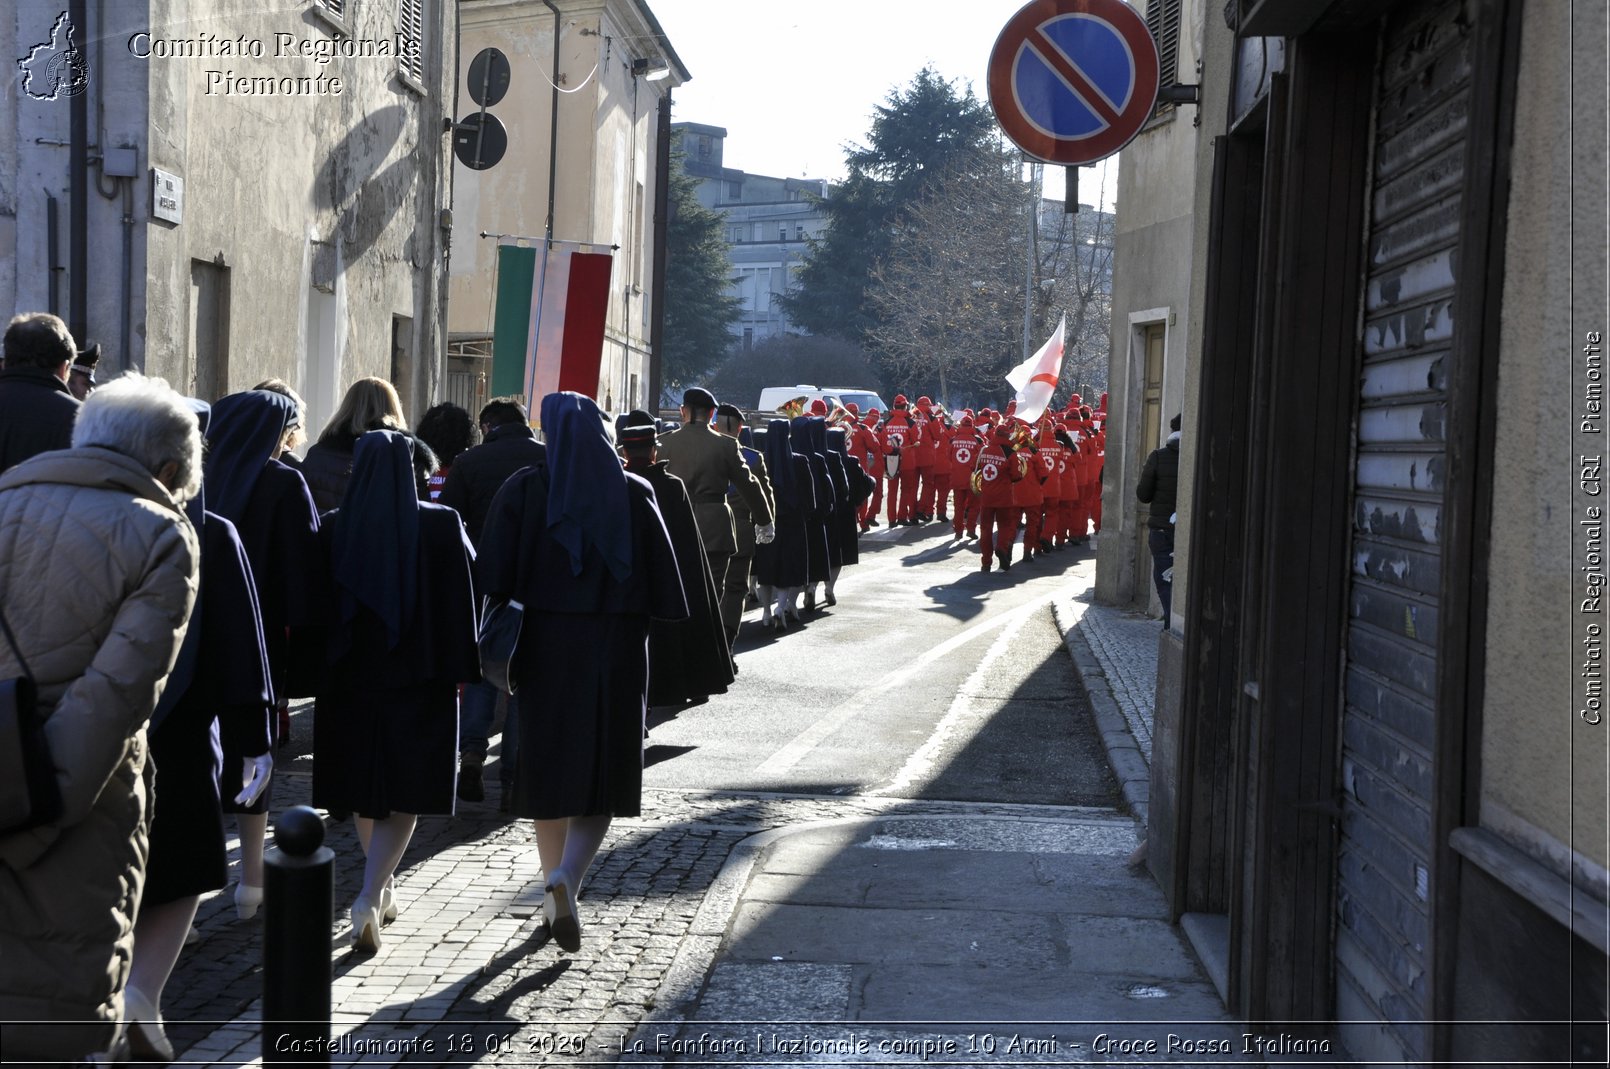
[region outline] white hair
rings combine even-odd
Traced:
[[[134,459],[155,477],[169,462],[178,465],[173,495],[183,503],[199,492],[202,472],[202,440],[195,411],[165,380],[148,378],[131,371],[92,392],[79,409],[72,436],[73,448],[95,446],[107,448]]]

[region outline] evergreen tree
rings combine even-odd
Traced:
[[[841,334],[874,349],[880,316],[869,300],[869,284],[874,267],[888,257],[907,209],[920,200],[939,176],[952,176],[988,156],[979,152],[995,140],[995,122],[986,104],[977,98],[970,87],[961,90],[926,66],[904,90],[892,89],[885,103],[876,109],[867,146],[853,149],[847,156],[848,176],[823,205],[829,222],[822,237],[812,242],[809,257],[797,274],[798,287],[782,300],[792,322],[814,334]]]
[[[725,360],[734,340],[728,328],[741,316],[742,300],[730,292],[734,275],[724,234],[725,214],[705,207],[696,198],[697,180],[685,173],[678,158],[672,168],[668,195],[667,252],[662,349],[660,355],[663,389],[670,394],[679,394]]]

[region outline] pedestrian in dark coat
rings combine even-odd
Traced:
[[[175,1054],[162,1026],[161,996],[191,926],[201,895],[224,887],[229,880],[220,783],[224,736],[232,753],[255,757],[271,755],[274,705],[256,592],[244,547],[231,521],[205,509],[200,493],[185,508],[201,542],[201,587],[179,655],[149,724],[151,758],[158,771],[150,832],[146,884],[134,930],[135,946],[125,998],[132,1053],[138,1058],[170,1061]],[[262,773],[230,800],[249,800],[267,788],[267,773]],[[208,425],[207,405],[194,401],[203,429]]]
[[[355,381],[348,389],[340,406],[302,462],[301,470],[320,513],[340,506],[353,466],[353,453],[357,439],[369,431],[381,429],[406,432],[407,424],[395,388],[383,378],[367,377]],[[412,460],[419,497],[428,501],[430,477],[440,466],[432,451],[417,441],[413,447]]]
[[[676,557],[681,584],[688,602],[689,616],[684,620],[651,622],[649,637],[649,680],[648,705],[674,707],[725,692],[735,677],[733,662],[722,624],[717,596],[692,506],[683,484],[654,453],[657,431],[653,418],[643,411],[630,413],[619,433],[620,447],[626,459],[625,471],[644,479],[652,487]]]
[[[498,491],[510,476],[526,467],[546,467],[546,447],[535,440],[524,403],[515,397],[495,398],[484,406],[478,416],[482,442],[461,455],[450,470],[438,502],[458,510],[473,544],[479,549],[485,518]],[[458,798],[477,803],[484,800],[484,766],[488,753],[499,691],[493,684],[484,680],[466,686],[461,698],[460,764]],[[507,700],[499,764],[500,808],[507,812],[517,760],[519,721],[516,696],[510,695]]]
[[[456,511],[419,500],[410,453],[413,439],[393,431],[374,431],[359,438],[346,496],[320,532],[333,595],[315,723],[314,805],[355,812],[366,856],[363,886],[352,907],[352,943],[361,949],[378,949],[381,926],[397,914],[391,882],[420,814],[450,814],[454,809],[459,685],[479,678],[471,547]]]
[[[675,556],[650,485],[622,469],[597,404],[582,395],[565,392],[544,397],[540,419],[549,445],[547,469],[528,469],[505,482],[488,515],[478,569],[480,588],[490,596],[524,603],[523,631],[515,659],[523,742],[512,811],[534,819],[546,886],[543,913],[560,947],[575,951],[581,942],[574,897],[615,815],[639,814],[648,669],[646,643],[651,619],[677,620],[689,615]]]
[[[0,472],[42,452],[70,448],[72,428],[81,403],[68,390],[69,368],[78,351],[64,322],[54,315],[38,313],[13,317],[5,333],[3,345],[4,365],[0,370]]]
[[[770,543],[757,545],[754,564],[759,598],[762,604],[762,626],[785,630],[790,613],[799,619],[792,602],[807,582],[811,536],[810,516],[816,511],[815,484],[809,458],[793,449],[789,420],[777,419],[769,422],[763,443],[777,511],[774,540]]]
[[[814,587],[829,580],[831,571],[831,555],[829,531],[838,503],[833,483],[828,471],[825,449],[818,450],[812,430],[812,420],[822,424],[822,417],[798,416],[790,422],[790,436],[794,450],[805,455],[810,465],[816,507],[808,517],[808,551],[805,608],[813,611],[815,607]]]
[[[250,563],[267,651],[271,686],[277,705],[295,693],[306,694],[306,684],[292,684],[289,629],[319,623],[321,553],[317,536],[319,519],[302,475],[277,460],[300,415],[296,403],[282,393],[253,390],[227,396],[212,406],[207,435],[209,449],[206,472],[209,508],[235,525]],[[237,913],[243,920],[254,916],[262,900],[262,856],[273,785],[245,804],[234,801],[238,789],[226,789],[239,778],[242,785],[264,760],[225,745],[223,811],[236,814],[241,841],[241,869],[235,893]]]
[[[1162,610],[1162,629],[1167,630],[1170,620],[1172,576],[1175,536],[1175,521],[1179,459],[1181,417],[1177,414],[1171,421],[1171,432],[1163,446],[1153,451],[1146,460],[1136,490],[1137,500],[1149,505],[1147,520],[1149,548],[1154,560],[1153,577]]]

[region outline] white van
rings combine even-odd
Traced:
[[[854,403],[862,416],[874,407],[884,414],[890,410],[881,397],[874,391],[862,388],[819,388],[813,385],[801,384],[793,386],[766,387],[762,391],[755,411],[768,414],[776,413],[781,406],[794,398],[805,397],[807,406],[811,400],[822,399],[831,411],[836,404],[848,405]]]

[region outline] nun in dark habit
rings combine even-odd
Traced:
[[[859,560],[858,544],[860,528],[856,517],[861,504],[869,498],[874,486],[872,479],[865,472],[859,459],[849,454],[848,437],[844,428],[833,427],[826,430],[827,455],[831,463],[836,457],[845,477],[844,498],[845,507],[836,512],[832,533],[839,546],[839,567],[831,571],[826,587],[826,601],[828,605],[836,604],[835,586],[843,567],[856,564]]]
[[[834,509],[828,519],[827,528],[829,569],[826,578],[826,605],[836,605],[835,584],[845,562],[844,555],[843,530],[846,513],[854,511],[849,500],[850,488],[843,455],[833,450],[828,443],[828,431],[825,420],[817,420],[808,427],[813,451],[823,456],[834,497]],[[817,601],[814,581],[807,592],[808,603],[814,605]]]
[[[668,462],[657,460],[657,428],[651,415],[638,409],[625,416],[618,436],[627,472],[642,478],[652,487],[676,557],[681,584],[688,601],[689,617],[683,621],[652,621],[649,634],[649,706],[679,706],[725,692],[734,679],[733,663],[719,611],[719,602],[690,499],[681,480],[668,472]]]
[[[226,396],[213,405],[207,433],[208,452],[205,475],[210,510],[233,522],[247,553],[257,594],[273,692],[276,702],[307,690],[293,688],[289,673],[288,628],[318,622],[318,577],[323,574],[318,538],[319,517],[301,474],[279,461],[288,433],[300,419],[299,406],[283,393],[253,390]],[[223,810],[235,813],[241,841],[241,869],[234,896],[239,918],[253,917],[262,901],[263,846],[272,791],[265,791],[249,804],[235,803],[234,776],[250,780],[252,763],[225,738]]]
[[[809,519],[816,509],[814,481],[809,459],[792,447],[788,420],[778,419],[769,422],[764,441],[766,465],[770,474],[775,500],[775,538],[770,544],[757,544],[754,564],[758,596],[762,609],[761,626],[784,630],[794,597],[804,588],[808,571]]]
[[[809,537],[805,594],[805,610],[815,610],[815,587],[830,578],[831,552],[829,532],[837,506],[836,496],[825,453],[825,437],[819,449],[812,430],[813,423],[826,425],[823,417],[799,416],[790,421],[790,436],[793,450],[806,456],[810,466],[816,507],[808,517],[807,524]],[[792,615],[799,619],[798,609],[791,603]]]
[[[544,916],[555,941],[568,952],[580,948],[581,929],[576,910],[576,894],[614,816],[639,815],[648,671],[647,641],[651,619],[680,620],[689,615],[674,552],[649,483],[624,471],[599,408],[584,395],[562,392],[543,398],[540,423],[547,440],[548,467],[517,472],[498,491],[484,525],[478,571],[482,593],[524,603],[523,631],[515,658],[522,740],[511,811],[534,820],[545,883]]]
[[[351,909],[353,946],[366,950],[379,949],[381,927],[398,915],[391,881],[421,814],[453,813],[458,745],[458,686],[480,679],[472,572],[473,549],[454,509],[418,500],[410,436],[394,431],[371,431],[355,443],[353,469],[340,508],[328,514],[321,534],[335,601],[325,639],[325,668],[317,691],[313,796],[316,807],[352,811],[366,859],[363,886]]]
[[[135,946],[124,998],[132,1048],[137,1058],[171,1060],[175,1052],[165,1035],[160,1009],[163,991],[189,932],[201,895],[228,885],[228,866],[220,782],[224,748],[253,759],[254,777],[232,800],[247,803],[266,790],[272,765],[273,703],[256,593],[247,557],[233,523],[204,507],[205,486],[185,507],[201,544],[200,589],[181,650],[150,721],[150,753],[158,771],[144,889],[134,930]],[[204,434],[208,423],[208,406],[198,401],[196,405]]]

